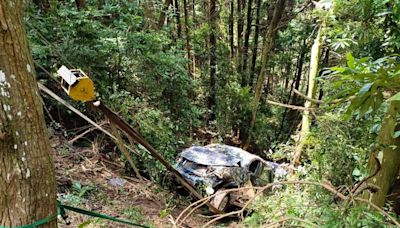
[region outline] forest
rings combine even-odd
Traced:
[[[96,0],[0,0],[0,228],[71,227],[382,227],[400,227],[400,0]]]

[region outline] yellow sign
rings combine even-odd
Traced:
[[[70,70],[63,65],[58,71],[58,73],[62,79],[61,83],[63,88],[66,92],[73,100],[86,102],[91,101],[95,100],[94,85],[93,81],[81,70],[79,69],[72,69]]]

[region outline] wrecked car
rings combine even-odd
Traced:
[[[230,206],[235,206],[242,207],[246,201],[255,195],[254,190],[250,189],[226,193],[222,190],[250,186],[257,186],[268,183],[273,181],[274,177],[274,171],[278,168],[278,164],[266,161],[256,155],[250,153],[240,148],[232,146],[217,144],[212,144],[205,146],[193,146],[180,153],[177,160],[176,168],[184,178],[190,182],[206,195],[211,195],[215,193],[219,193],[214,196],[211,201],[212,205],[222,211],[226,210]],[[260,183],[260,177],[262,173],[264,178],[264,183]]]

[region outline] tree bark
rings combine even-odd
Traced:
[[[303,42],[302,48],[298,58],[294,82],[294,89],[299,90],[301,79],[304,62],[305,57],[306,53],[306,49],[304,48],[306,44],[306,39],[304,39]],[[286,141],[289,140],[290,135],[292,134],[292,130],[290,130],[294,128],[294,125],[297,125],[297,121],[299,113],[298,110],[291,109],[288,111],[287,118],[288,126],[290,126],[289,129],[288,133],[286,135]],[[291,97],[290,102],[289,104],[298,106],[298,96],[296,93],[292,93]]]
[[[165,0],[165,1],[162,11],[160,12],[160,16],[158,24],[158,29],[161,29],[164,25],[166,17],[166,10],[167,12],[169,7],[172,3],[172,0]]]
[[[230,55],[231,61],[233,60],[235,55],[234,42],[234,0],[230,0],[230,4],[229,21],[229,33],[230,51]]]
[[[189,17],[187,0],[183,0],[184,4],[184,11],[185,27],[186,43],[186,47],[188,63],[188,73],[191,77],[193,75],[192,64],[191,48],[190,43],[190,38],[189,21]]]
[[[175,16],[177,28],[177,38],[179,39],[181,38],[182,30],[181,22],[180,17],[180,13],[179,0],[175,0],[174,2],[175,14],[174,14]]]
[[[192,20],[194,25],[198,24],[197,23],[196,10],[195,0],[192,0]]]
[[[249,125],[248,132],[242,142],[242,148],[247,149],[250,143],[250,138],[251,138],[249,133],[253,130],[255,124],[258,107],[263,87],[267,72],[267,68],[270,56],[272,52],[275,45],[276,36],[278,31],[278,24],[282,16],[284,10],[285,4],[285,0],[278,0],[275,7],[272,20],[265,38],[266,40],[263,45],[262,58],[262,65],[255,89],[255,94],[252,103],[252,112],[251,121]]]
[[[218,13],[216,9],[217,0],[210,0],[209,13],[210,34],[209,37],[210,48],[209,52],[210,72],[210,89],[208,107],[211,111],[210,120],[214,120],[215,119],[216,111],[216,66],[217,68],[216,61],[216,45],[217,41],[216,37],[217,27],[217,13]]]
[[[249,41],[250,36],[252,28],[252,19],[253,21],[252,14],[252,8],[253,0],[249,0],[247,6],[247,19],[246,30],[244,38],[243,54],[242,65],[242,77],[241,86],[243,87],[248,85],[248,81],[247,62],[248,57]]]
[[[46,126],[44,119],[42,105],[35,79],[35,74],[31,55],[29,50],[24,26],[23,13],[24,8],[22,0],[16,1],[0,1],[0,184],[0,227],[11,227],[27,225],[56,214],[56,190],[55,177]],[[41,227],[57,227],[56,218]]]
[[[368,183],[376,185],[380,189],[375,193],[366,193],[364,196],[377,206],[383,207],[386,201],[386,197],[392,184],[396,179],[398,175],[400,166],[400,137],[394,138],[392,135],[394,130],[396,131],[400,130],[400,126],[397,121],[397,117],[400,112],[400,101],[391,101],[389,104],[388,109],[385,115],[378,138],[379,145],[378,150],[372,153],[369,159],[368,167],[371,174],[375,171],[377,166],[375,157],[381,162],[381,168],[376,176],[367,181]]]
[[[324,23],[321,23],[320,27],[311,50],[310,68],[309,72],[308,85],[307,97],[314,100],[315,95],[316,79],[318,72],[318,66],[320,57],[322,38],[321,34],[324,27]],[[301,155],[305,144],[305,140],[309,134],[311,122],[311,118],[309,109],[314,104],[310,100],[306,100],[304,107],[307,109],[303,113],[301,129],[299,133],[299,137],[293,158],[292,165],[296,165],[300,163]]]
[[[252,58],[251,62],[250,71],[249,85],[253,91],[253,86],[254,80],[255,70],[257,58],[258,45],[259,35],[260,26],[259,28],[260,18],[260,16],[261,0],[256,0],[256,17],[254,37],[252,53]]]
[[[86,6],[86,1],[84,0],[75,0],[77,8],[79,11],[84,10],[85,10]]]
[[[157,28],[158,25],[156,21],[157,19],[155,18],[154,11],[154,7],[152,1],[143,1],[141,4],[142,8],[143,6],[143,11],[144,17],[146,20],[146,26],[145,30],[148,28],[153,29]]]
[[[243,41],[242,36],[243,38],[244,19],[245,0],[237,0],[237,12],[238,16],[237,27],[237,72],[241,75],[242,66],[241,68],[243,53]]]

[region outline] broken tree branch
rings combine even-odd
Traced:
[[[248,200],[246,204],[239,210],[234,211],[227,213],[219,215],[202,226],[204,227],[208,227],[215,222],[226,217],[233,216],[240,216],[242,217],[247,207],[259,196],[266,190],[276,185],[300,184],[305,185],[314,185],[322,187],[332,193],[336,196],[345,201],[349,200],[353,200],[363,202],[369,205],[384,215],[395,225],[400,227],[400,223],[394,218],[382,209],[365,199],[357,197],[355,199],[351,193],[347,196],[337,190],[329,183],[324,183],[309,181],[284,181],[280,182],[276,182],[268,184],[262,187],[245,187],[234,189],[229,189],[221,191],[216,194],[221,194],[225,192],[229,192],[240,191],[248,189],[252,189],[259,190],[255,196]],[[184,219],[179,221],[182,217],[190,208],[194,207],[198,208],[200,206],[197,204],[203,204],[207,201],[211,200],[216,195],[214,194],[197,201],[193,203],[183,210],[179,216],[177,217],[176,222],[178,225],[183,223]],[[196,209],[192,209],[184,218],[187,218]]]
[[[320,100],[310,98],[306,96],[307,95],[301,93],[301,92],[294,88],[293,87],[293,91],[298,95],[306,100],[310,101],[317,104],[322,104],[325,102]]]
[[[292,90],[298,95],[306,100],[307,100],[313,103],[320,104],[326,104],[324,103],[332,104],[336,104],[342,102],[349,101],[355,98],[357,96],[351,96],[345,99],[336,99],[328,102],[320,100],[310,98],[306,96],[306,95],[295,89]]]
[[[94,126],[92,127],[91,127],[82,133],[76,136],[72,139],[68,141],[69,142],[67,143],[72,145],[73,143],[87,134],[93,131],[93,130],[97,130],[98,128]],[[102,122],[104,123],[100,123],[99,126],[102,126],[106,123]]]
[[[115,141],[117,140],[116,137],[102,127],[94,121],[75,108],[63,99],[54,93],[45,86],[39,82],[37,83],[40,90],[41,90],[66,107],[79,116],[98,129],[107,135]],[[129,146],[125,145],[124,145],[127,149],[138,155],[136,151],[132,150]]]
[[[139,171],[133,161],[130,154],[126,148],[124,147],[124,143],[118,130],[116,124],[110,121],[111,130],[116,137],[116,143],[118,147],[122,153],[128,161],[135,173],[136,177],[140,180],[142,180],[143,179]]]
[[[266,103],[273,105],[279,106],[291,109],[304,111],[309,110],[314,110],[314,108],[307,108],[299,106],[292,105],[286,104],[281,103],[269,100],[266,100]]]

